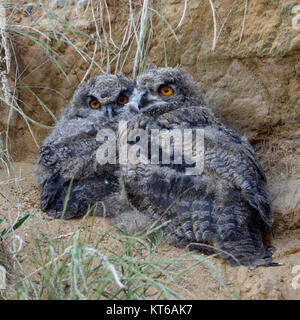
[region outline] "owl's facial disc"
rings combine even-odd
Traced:
[[[119,114],[127,103],[129,99],[128,96],[128,92],[121,92],[115,101],[114,100],[114,99],[109,101],[108,99],[99,99],[95,96],[91,95],[86,96],[86,103],[88,107],[94,110],[96,110],[101,111],[102,115],[103,113],[110,119],[112,119]]]
[[[135,89],[129,102],[129,110],[135,113],[142,112],[146,112],[149,110],[153,108],[160,107],[166,104],[166,102],[162,100],[160,96],[155,94],[151,94],[148,90],[141,90]]]

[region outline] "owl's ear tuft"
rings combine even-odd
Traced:
[[[118,80],[125,81],[129,79],[125,76],[125,75],[121,73],[117,73],[116,76]]]
[[[93,76],[95,77],[92,77],[87,81],[83,84],[85,84],[89,87],[93,87],[96,83],[97,79],[97,76]]]
[[[176,65],[174,69],[180,72],[186,73],[186,72],[182,66],[178,65]]]
[[[155,69],[157,69],[157,66],[152,62],[151,62],[147,64],[144,69],[143,72],[145,72]]]

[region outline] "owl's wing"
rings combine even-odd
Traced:
[[[199,176],[189,176],[166,167],[155,166],[150,169],[147,165],[140,164],[136,169],[129,169],[124,176],[125,185],[128,197],[134,207],[150,216],[152,220],[158,224],[169,221],[164,230],[165,238],[172,244],[179,247],[189,247],[209,254],[218,253],[226,260],[233,265],[239,265],[256,266],[261,265],[272,266],[278,265],[272,262],[273,247],[268,244],[264,235],[265,228],[255,209],[247,204],[239,191],[219,179],[206,174]]]
[[[40,156],[38,160],[36,171],[36,180],[40,186],[49,175],[59,171],[65,179],[78,178],[83,177],[85,178],[93,175],[95,170],[100,169],[96,164],[96,152],[101,143],[96,140],[97,133],[100,129],[107,128],[115,129],[114,124],[106,117],[99,117],[92,114],[87,118],[83,119],[79,118],[73,119],[68,119],[64,113],[52,132],[46,139],[39,151]]]
[[[226,126],[219,121],[207,107],[189,107],[181,109],[179,113],[175,110],[163,115],[161,120],[159,117],[158,121],[162,123],[170,123],[169,129],[177,128],[178,124],[183,129],[197,128],[204,129],[204,147],[205,151],[204,158],[204,171],[211,174],[215,175],[233,185],[236,189],[240,191],[244,198],[251,206],[257,210],[266,224],[270,227],[274,221],[271,213],[269,200],[266,191],[266,177],[263,170],[251,145],[248,143],[246,138],[241,136],[233,129]],[[176,114],[176,123],[172,121],[175,112]]]
[[[65,182],[61,175],[57,172],[55,172],[55,173],[45,180],[43,186],[40,202],[40,206],[43,211],[47,211],[52,205],[52,204],[57,203],[57,199],[59,195],[60,195],[63,188],[63,186]],[[63,205],[63,203],[60,204],[62,211]]]
[[[147,164],[141,162],[137,164],[128,163],[122,167],[122,175],[129,200],[140,212],[146,212],[157,221],[171,220],[166,231],[172,243],[179,245],[187,245],[195,242],[197,247],[212,244],[220,250],[222,256],[233,264],[255,265],[272,265],[272,255],[274,248],[268,244],[264,235],[267,225],[273,224],[268,199],[264,189],[265,176],[253,150],[246,140],[233,130],[224,126],[204,107],[175,110],[164,114],[156,118],[139,116],[131,120],[128,125],[129,131],[139,128],[146,129],[149,133],[151,129],[204,129],[204,140],[205,154],[204,171],[198,175],[185,175],[185,164],[179,165],[172,163],[164,166],[161,161],[157,164]]]
[[[93,175],[96,163],[96,151],[100,144],[96,140],[95,135],[89,136],[82,135],[77,137],[77,139],[66,139],[63,141],[45,143],[39,150],[39,157],[36,169],[36,176],[42,185],[45,179],[49,178],[49,176],[58,172],[66,179],[86,177]]]
[[[93,204],[97,201],[102,201],[105,196],[109,196],[110,192],[116,184],[114,174],[110,174],[118,168],[109,168],[108,165],[102,166],[97,163],[96,156],[97,149],[101,143],[96,141],[97,129],[95,121],[78,121],[72,120],[68,122],[63,121],[59,123],[51,134],[47,138],[44,144],[39,151],[39,157],[35,172],[37,184],[42,186],[42,191],[40,204],[42,210],[55,217],[60,217],[63,211],[65,199],[72,179],[73,182],[70,197],[64,218],[78,217],[86,213],[89,205]]]
[[[108,164],[102,166],[96,162],[96,153],[99,143],[93,138],[89,138],[67,145],[50,143],[40,148],[40,158],[38,163],[37,170],[44,170],[47,174],[43,174],[41,201],[40,200],[41,209],[51,216],[58,218],[62,215],[67,194],[69,194],[68,204],[64,213],[64,219],[83,216],[87,211],[89,206],[93,205],[98,202],[102,202],[118,189],[118,177],[115,172],[118,168]],[[69,187],[72,182],[71,189]]]
[[[62,116],[51,133],[45,140],[42,147],[39,150],[39,158],[36,166],[35,175],[37,184],[40,185],[53,174],[57,172],[61,173],[64,168],[68,171],[69,164],[72,166],[71,162],[77,159],[76,155],[78,151],[82,151],[89,152],[87,148],[81,148],[77,151],[74,142],[77,141],[81,141],[90,139],[96,136],[97,131],[92,121],[91,120],[73,119],[67,119],[66,115],[67,113],[67,109],[63,112]]]
[[[50,216],[67,219],[80,217],[86,214],[89,208],[93,214],[93,210],[97,205],[96,215],[102,215],[106,213],[106,208],[109,204],[110,198],[114,196],[117,191],[119,191],[119,183],[118,178],[114,175],[99,176],[95,175],[94,177],[65,181],[58,172],[46,180],[43,186],[40,203],[41,209],[46,212]]]

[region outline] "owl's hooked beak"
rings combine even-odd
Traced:
[[[132,100],[129,107],[131,111],[136,113],[140,112],[141,109],[146,106],[149,102],[147,98],[148,91],[146,90],[144,90],[139,93],[136,91]]]
[[[114,118],[113,117],[113,111],[112,106],[109,105],[107,108],[107,112],[110,119]]]
[[[144,108],[142,107],[148,106],[146,105],[150,102],[149,101],[147,98],[148,91],[146,90],[144,90],[140,92],[139,97],[140,95],[139,104],[139,108]]]

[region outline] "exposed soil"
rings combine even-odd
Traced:
[[[279,267],[262,267],[252,270],[245,267],[231,267],[214,258],[210,259],[231,289],[243,299],[300,299],[300,289],[293,289],[292,282],[297,280],[293,267],[300,264],[300,73],[300,33],[292,28],[294,1],[277,0],[271,1],[249,0],[242,39],[240,38],[244,12],[244,1],[213,0],[217,13],[218,31],[229,11],[231,12],[216,45],[215,52],[211,50],[213,35],[213,21],[209,1],[189,0],[183,25],[176,29],[184,10],[184,0],[165,0],[162,10],[163,15],[176,31],[178,42],[166,23],[162,34],[162,22],[158,15],[153,13],[152,20],[153,37],[146,62],[152,62],[162,68],[165,64],[165,51],[169,66],[181,65],[192,75],[202,88],[206,99],[216,115],[248,137],[257,152],[268,179],[273,212],[275,216],[275,236],[272,243],[277,249],[273,260],[285,263]],[[12,63],[12,71],[19,70],[16,95],[25,114],[42,125],[53,126],[55,121],[41,106],[37,97],[58,117],[62,107],[66,106],[90,65],[90,60],[84,61],[73,47],[58,41],[52,41],[51,46],[60,54],[58,59],[69,78],[65,78],[45,53],[27,38],[12,35],[11,39],[17,58]],[[39,210],[40,190],[34,185],[33,174],[38,149],[22,116],[15,111],[10,114],[9,108],[0,101],[0,131],[3,141],[9,121],[9,149],[23,180],[19,182],[23,189],[18,193],[23,211],[31,210],[32,216],[17,232],[25,240],[20,254],[29,272],[35,268],[28,260],[36,254],[34,242],[36,235],[44,233],[51,238],[58,237],[67,238],[82,224],[81,220],[52,220]],[[229,299],[228,295],[212,273],[204,266],[199,266],[188,272],[180,282],[181,289],[177,292],[187,299]],[[120,46],[128,18],[128,3],[124,1],[110,1],[109,8],[112,39]],[[82,7],[78,17],[74,5],[70,3],[65,17],[78,29],[91,34],[97,32],[91,19],[91,7]],[[29,17],[22,7],[9,13],[10,24],[45,26],[47,21],[41,14],[40,10],[34,7]],[[32,124],[32,132],[35,136],[37,144],[42,144],[50,129]],[[97,217],[94,232],[96,240],[108,227],[107,220]],[[131,75],[135,53],[134,43],[122,71],[127,75]],[[167,246],[160,246],[161,257],[173,257],[185,251]],[[98,48],[95,54],[95,61],[104,68],[107,64],[107,57],[103,57],[103,52]],[[10,202],[16,203],[17,189],[14,183],[9,183],[8,187]],[[92,57],[95,47],[93,41],[87,41],[82,51]],[[106,15],[99,18],[99,11],[94,11],[99,21],[103,21],[107,31],[110,25]],[[5,210],[5,201],[0,195],[0,209]],[[100,73],[97,67],[93,67],[90,76]],[[116,65],[116,59],[108,67],[114,72]],[[79,36],[73,41],[79,46],[81,40]],[[127,55],[128,45],[122,54]],[[10,85],[16,80],[11,76]],[[104,42],[103,29],[100,37]],[[29,87],[35,95],[29,92]]]
[[[274,255],[274,261],[283,262],[284,266],[274,267],[262,267],[251,269],[242,266],[238,267],[232,267],[216,258],[209,258],[209,262],[213,265],[232,292],[241,299],[300,299],[300,289],[293,289],[292,284],[293,278],[297,275],[292,273],[292,268],[300,262],[300,230],[288,230],[273,239],[272,243],[277,249]],[[33,177],[34,159],[29,162],[16,163],[17,172],[19,172],[21,191],[12,183],[9,187],[9,200],[15,203],[18,196],[22,212],[31,212],[32,216],[17,230],[17,234],[24,240],[22,248],[18,254],[18,259],[22,261],[23,267],[29,274],[36,271],[36,267],[33,263],[35,257],[38,253],[35,243],[35,239],[45,235],[54,240],[61,236],[62,241],[71,237],[78,228],[91,228],[91,222],[83,223],[82,219],[76,219],[64,221],[50,218],[39,209],[39,202],[40,190],[35,186]],[[184,274],[173,288],[179,295],[186,299],[229,299],[230,297],[209,268],[201,264]],[[92,233],[94,243],[109,227],[108,220],[96,216]],[[172,247],[168,245],[161,245],[159,249],[158,258],[173,258],[183,254],[185,250]],[[103,241],[103,245],[111,246],[110,236]],[[6,204],[0,196],[0,208],[4,209]],[[16,209],[13,215],[17,214]]]

